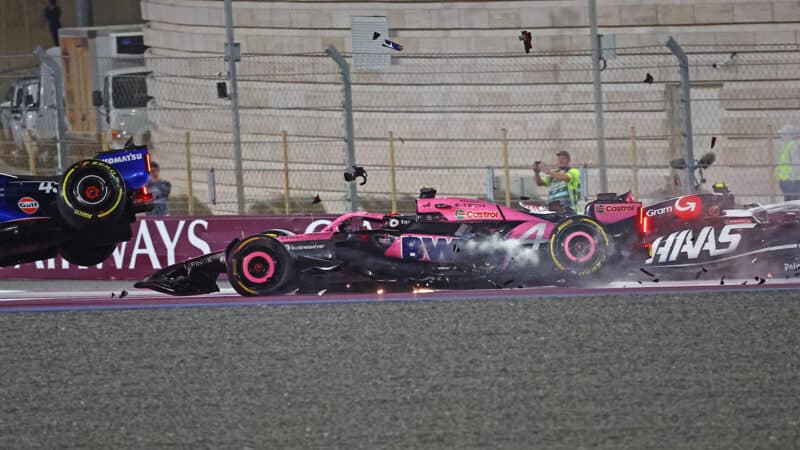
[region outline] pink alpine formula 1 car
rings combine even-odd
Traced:
[[[135,286],[175,295],[192,295],[217,291],[216,277],[225,272],[236,291],[245,296],[279,294],[297,290],[317,292],[321,289],[394,288],[434,287],[440,288],[511,287],[552,282],[561,279],[585,278],[597,274],[617,252],[609,243],[614,237],[608,230],[623,229],[627,233],[640,222],[641,203],[621,196],[602,202],[592,202],[587,209],[593,212],[589,215],[576,215],[555,205],[517,209],[502,206],[489,201],[458,198],[436,198],[434,190],[423,188],[414,215],[389,215],[364,212],[346,213],[319,232],[288,236],[275,229],[231,242],[227,249],[175,264],[150,275]]]

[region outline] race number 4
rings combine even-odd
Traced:
[[[44,192],[45,194],[56,193],[57,193],[57,183],[53,181],[43,181],[39,183],[38,190]]]

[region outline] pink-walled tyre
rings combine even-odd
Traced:
[[[296,277],[294,261],[286,248],[278,241],[273,238],[262,235],[255,235],[244,239],[233,246],[227,257],[227,272],[229,281],[234,289],[242,296],[252,296],[271,295],[284,293],[292,289]]]
[[[607,257],[609,246],[608,236],[603,227],[593,219],[583,216],[574,216],[564,220],[557,225],[550,238],[550,252],[552,260],[557,269],[581,277],[587,277],[596,273],[603,267]]]

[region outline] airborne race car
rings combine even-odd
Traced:
[[[131,224],[135,219],[135,213],[152,210],[153,198],[146,188],[150,173],[149,153],[146,147],[133,147],[126,150],[102,152],[96,158],[79,161],[68,168],[62,176],[18,176],[0,173],[0,267],[24,263],[53,257],[59,254],[68,262],[81,266],[98,264],[109,257],[118,243],[131,239]]]
[[[527,286],[564,280],[608,279],[622,269],[681,273],[696,272],[699,268],[714,267],[732,274],[735,266],[758,259],[760,270],[794,270],[798,265],[798,242],[800,238],[800,201],[747,209],[735,208],[733,195],[722,185],[716,185],[714,193],[681,196],[645,207],[629,195],[601,194],[579,215],[565,211],[556,204],[544,209],[517,210],[486,201],[457,198],[436,198],[424,189],[414,215],[406,216],[359,212],[342,215],[320,232],[287,236],[273,230],[231,242],[226,249],[169,266],[137,282],[135,286],[175,295],[192,295],[217,291],[216,278],[224,272],[238,294],[247,296],[276,294],[294,291],[315,292],[319,289],[393,286],[450,288]]]

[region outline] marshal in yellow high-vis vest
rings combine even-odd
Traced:
[[[794,127],[787,125],[781,129],[779,133],[783,136],[785,141],[780,151],[775,171],[777,180],[784,195],[784,200],[800,200],[800,128]]]

